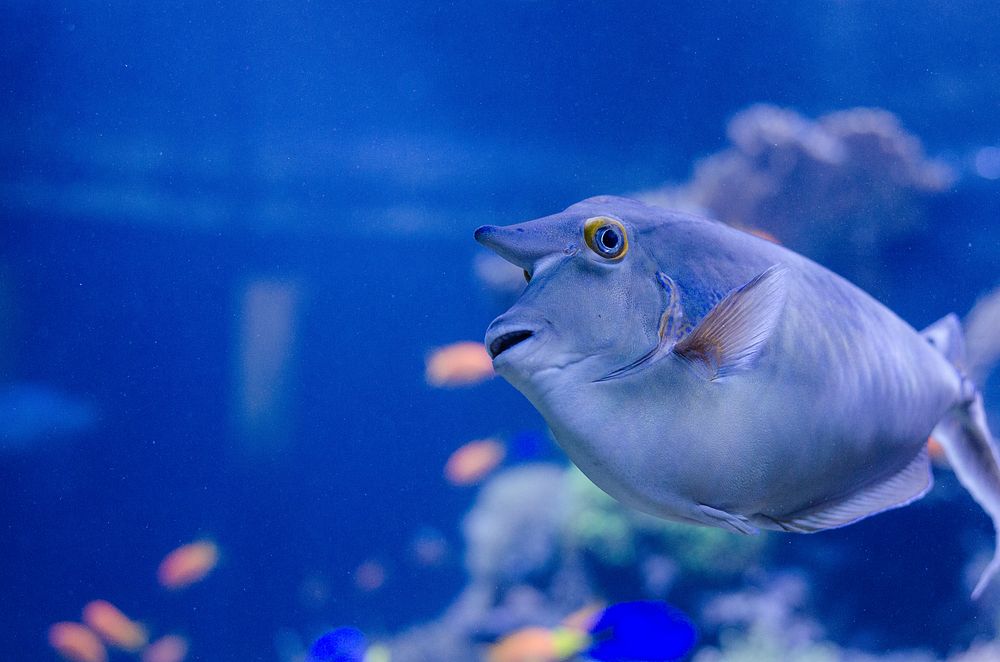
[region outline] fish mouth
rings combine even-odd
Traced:
[[[504,333],[493,339],[488,346],[488,352],[494,360],[502,353],[530,338],[534,335],[534,331],[526,329],[521,329]]]

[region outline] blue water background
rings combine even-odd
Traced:
[[[459,339],[477,339],[504,304],[474,279],[472,230],[480,224],[512,222],[547,214],[594,194],[627,192],[685,179],[695,159],[724,145],[726,119],[753,102],[768,101],[814,115],[860,104],[888,108],[936,155],[955,158],[1000,141],[1000,10],[995,2],[795,2],[195,3],[12,2],[0,22],[0,295],[0,378],[45,385],[93,404],[99,420],[85,432],[47,438],[0,455],[0,650],[8,659],[56,659],[44,640],[50,622],[76,619],[84,602],[106,597],[161,632],[176,629],[191,637],[194,660],[276,660],[274,637],[284,627],[311,636],[326,626],[346,624],[385,634],[436,616],[464,585],[458,524],[475,492],[447,486],[440,472],[451,450],[471,438],[543,429],[539,415],[500,379],[469,390],[433,390],[423,382],[428,350]],[[972,606],[953,600],[969,551],[963,531],[989,532],[989,524],[963,493],[946,508],[918,505],[815,539],[787,537],[787,558],[851,558],[818,570],[819,615],[842,641],[869,648],[922,646],[945,652],[989,630]],[[951,311],[965,313],[1000,277],[1000,204],[996,182],[977,181],[938,199],[933,230],[898,248],[873,293],[918,328]],[[257,278],[296,283],[301,296],[287,430],[272,447],[248,442],[233,420],[241,292]],[[157,587],[154,567],[169,549],[201,535],[218,540],[224,557],[215,575],[180,594]],[[402,552],[422,525],[441,529],[452,545],[451,560],[438,569],[417,569]],[[357,590],[351,573],[371,557],[386,565],[387,584],[372,594]],[[319,608],[300,600],[302,582],[316,575],[328,584],[331,599]],[[1000,401],[995,378],[987,398]]]

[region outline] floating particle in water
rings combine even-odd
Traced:
[[[147,646],[142,652],[141,658],[142,662],[182,662],[187,656],[189,645],[186,638],[176,635],[165,635]]]
[[[60,622],[52,625],[48,632],[48,639],[51,646],[63,657],[71,662],[107,662],[107,651],[97,635],[85,626],[75,622]]]
[[[445,466],[444,475],[449,482],[455,485],[470,485],[480,481],[501,463],[505,456],[506,452],[504,445],[497,440],[488,438],[469,442],[452,453]]]
[[[329,581],[321,575],[314,574],[304,578],[299,586],[298,595],[300,604],[311,609],[319,609],[325,606],[329,601],[331,597],[331,593]]]
[[[136,652],[148,643],[148,636],[144,627],[140,624],[133,621],[112,604],[103,600],[95,600],[88,603],[84,608],[82,614],[84,623],[97,633],[109,644],[127,651]]]
[[[437,349],[427,358],[425,378],[428,384],[437,387],[453,387],[473,385],[494,376],[491,358],[481,342],[462,341]]]
[[[364,662],[367,642],[362,632],[354,628],[348,627],[341,627],[326,633],[317,639],[310,648],[306,656],[306,662]]]
[[[354,578],[355,584],[361,591],[370,592],[380,589],[384,584],[386,579],[386,572],[384,566],[376,560],[369,560],[362,563],[355,571]]]
[[[158,570],[158,578],[161,585],[167,588],[175,589],[184,587],[201,580],[211,572],[218,562],[219,552],[217,545],[210,541],[199,541],[179,547],[168,554],[161,563]]]
[[[413,560],[419,565],[425,567],[434,567],[443,563],[448,554],[448,542],[440,531],[430,527],[423,527],[416,534],[410,544],[410,550]]]

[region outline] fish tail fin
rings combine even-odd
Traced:
[[[981,395],[964,371],[966,362],[964,337],[957,317],[951,314],[928,327],[921,333],[954,367],[960,379],[959,398],[954,406],[934,430],[933,435],[941,444],[960,481],[978,503],[992,518],[997,537],[993,558],[982,574],[972,594],[973,599],[977,599],[1000,569],[1000,453],[988,427]]]
[[[993,558],[982,574],[972,594],[974,599],[980,595],[1000,568],[1000,462],[995,441],[988,430],[981,394],[974,392],[971,401],[957,404],[936,427],[933,435],[945,449],[948,459],[960,481],[985,511],[991,516],[997,535],[996,545]]]

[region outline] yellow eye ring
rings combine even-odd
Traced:
[[[628,239],[626,231],[622,223],[615,219],[605,216],[600,216],[587,219],[584,226],[584,237],[588,247],[600,256],[609,260],[616,260],[621,258],[628,252]]]

